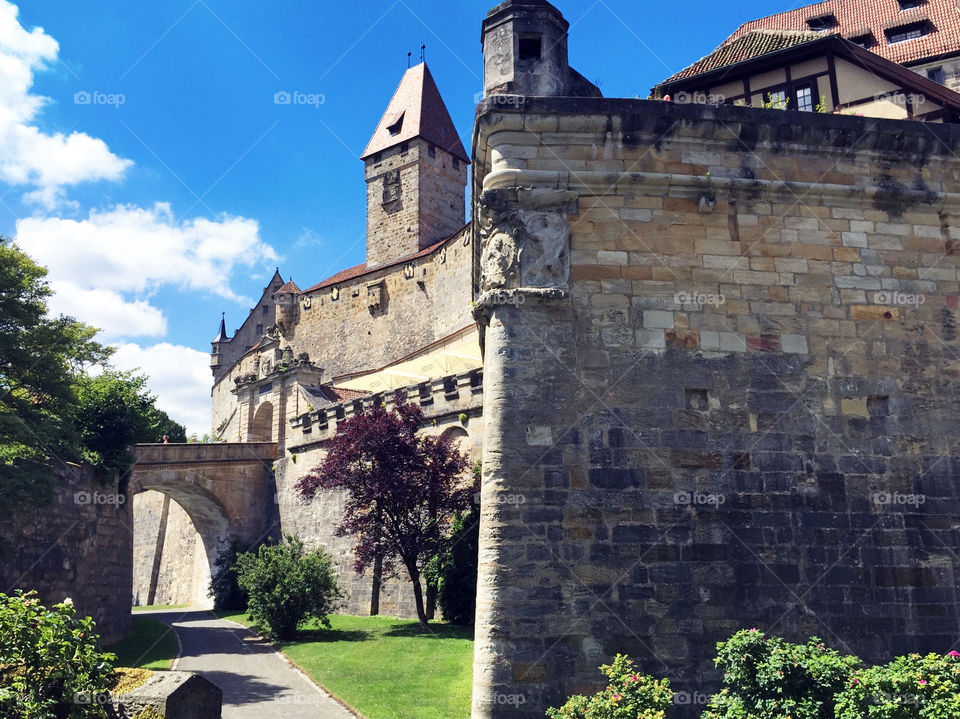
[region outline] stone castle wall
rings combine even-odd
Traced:
[[[949,651],[960,614],[957,591],[960,457],[953,443],[960,432],[957,334],[960,197],[960,131],[956,127],[800,113],[608,100],[532,99],[513,105],[493,98],[479,110],[475,144],[475,204],[485,293],[477,304],[486,313],[482,522],[473,718],[538,717],[572,693],[599,688],[597,666],[623,651],[689,697],[716,689],[715,644],[740,628],[757,627],[799,642],[815,634],[835,648],[878,662],[908,651]]]
[[[41,603],[47,606],[71,598],[79,616],[92,616],[104,645],[119,641],[130,632],[130,588],[132,580],[131,528],[132,524],[132,508],[127,494],[119,492],[117,479],[102,476],[91,468],[72,465],[58,465],[53,468],[53,495],[51,504],[0,517],[0,531],[5,553],[0,564],[0,585],[5,593],[11,593],[16,589],[37,590]]]
[[[299,297],[299,320],[283,339],[297,355],[305,351],[314,364],[322,370],[322,383],[339,376],[378,369],[446,337],[473,323],[470,314],[472,249],[470,232],[464,230],[433,251],[406,263],[394,265]],[[243,441],[250,421],[262,403],[267,402],[275,409],[283,402],[288,408],[282,419],[288,419],[306,411],[292,387],[277,382],[271,391],[257,396],[251,404],[237,406],[234,378],[252,371],[255,354],[250,352],[214,386],[212,394],[214,428],[223,427],[223,438],[229,441]],[[368,303],[368,287],[380,284],[383,298],[380,308],[372,310]],[[279,436],[280,414],[273,419],[274,439]]]

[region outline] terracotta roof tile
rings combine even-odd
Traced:
[[[719,47],[715,51],[664,81],[663,84],[698,75],[708,71],[802,44],[821,40],[825,37],[824,33],[796,31],[774,31],[763,29],[757,29]]]
[[[902,11],[898,0],[825,0],[827,1],[747,22],[729,37],[726,42],[731,42],[756,29],[808,31],[807,20],[831,14],[837,18],[838,26],[832,30],[846,37],[862,36],[867,28],[874,36],[876,44],[867,49],[898,64],[909,64],[938,56],[960,52],[960,14],[957,7],[957,0],[926,0],[918,8]],[[934,29],[928,34],[922,37],[892,44],[888,42],[884,30],[912,22],[927,17]]]
[[[422,63],[406,71],[389,105],[363,154],[362,159],[409,140],[419,137],[445,150],[468,164],[469,159],[437,86],[426,64]]]
[[[274,294],[279,294],[283,293],[292,294],[300,294],[301,292],[300,288],[291,280],[287,282],[276,290]]]

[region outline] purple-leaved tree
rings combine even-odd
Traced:
[[[344,514],[336,529],[337,536],[355,536],[355,569],[359,573],[380,562],[384,573],[390,573],[398,563],[405,568],[412,583],[419,622],[424,628],[428,622],[420,580],[425,564],[436,554],[442,532],[456,514],[468,508],[477,489],[476,485],[466,473],[468,459],[446,438],[417,434],[424,422],[422,410],[399,393],[394,397],[394,409],[388,412],[384,406],[373,407],[339,424],[323,463],[300,480],[296,487],[302,498],[311,499],[321,489],[343,490],[346,494]]]

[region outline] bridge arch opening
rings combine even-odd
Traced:
[[[220,552],[230,543],[230,518],[217,498],[179,473],[170,472],[170,477],[156,476],[131,482],[130,492],[135,503],[134,549],[135,555],[134,604],[143,605],[162,603],[187,603],[196,608],[212,608],[213,601],[207,594]]]

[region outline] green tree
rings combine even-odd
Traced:
[[[47,316],[47,301],[52,292],[44,278],[48,273],[8,240],[0,236],[0,462],[8,462],[14,458],[46,460],[52,457],[76,459],[77,436],[71,420],[76,401],[76,379],[87,366],[106,361],[112,351],[94,340],[96,329],[66,316],[51,318]]]
[[[155,407],[155,397],[146,390],[147,377],[130,372],[107,370],[96,376],[81,374],[77,380],[78,405],[74,414],[76,426],[80,434],[81,453],[84,460],[95,466],[114,472],[125,472],[134,460],[129,448],[136,443],[159,441],[165,432],[172,433],[183,442],[185,428],[170,421],[167,415]],[[170,441],[177,441],[172,435]]]
[[[237,558],[236,568],[238,585],[249,595],[248,614],[257,626],[269,636],[283,640],[292,638],[300,625],[312,617],[326,628],[331,627],[327,616],[334,608],[337,600],[341,597],[330,557],[320,549],[305,554],[302,541],[288,534],[281,544],[264,544],[255,552],[242,553]]]

